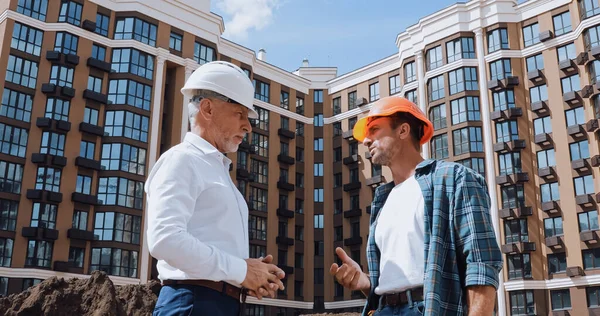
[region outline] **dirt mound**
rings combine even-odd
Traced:
[[[112,315],[132,315],[139,316],[152,314],[160,287],[160,283],[152,281],[145,285],[115,286],[106,274],[100,271],[94,271],[89,279],[66,279],[54,277],[45,280],[39,284],[23,292],[0,298],[0,310],[6,315],[44,315],[48,316],[61,315],[76,315],[89,316]]]

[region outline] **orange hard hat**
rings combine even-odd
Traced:
[[[382,98],[374,103],[373,103],[368,115],[358,120],[353,129],[353,137],[358,141],[362,142],[366,136],[368,130],[367,126],[370,118],[389,116],[399,112],[402,112],[410,114],[419,120],[423,122],[423,134],[420,140],[420,144],[422,145],[429,141],[432,137],[434,132],[433,124],[432,123],[416,104],[403,97],[393,96]]]

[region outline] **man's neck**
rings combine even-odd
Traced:
[[[414,151],[408,155],[404,155],[401,157],[397,157],[393,160],[389,166],[392,173],[393,180],[396,185],[401,183],[413,175],[415,171],[418,164],[424,160],[424,159],[419,152]]]
[[[197,125],[191,129],[191,133],[192,133],[199,136],[209,143],[214,147],[221,152],[222,152],[215,142],[215,138],[208,132],[208,129],[204,129]]]

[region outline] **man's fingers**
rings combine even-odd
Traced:
[[[362,272],[363,271],[357,270],[350,284],[350,288],[353,289],[355,289],[356,288],[361,276]]]
[[[349,267],[349,268],[347,272],[344,276],[344,284],[348,286],[350,285],[353,279],[355,274],[355,270],[354,269]]]
[[[335,263],[333,263],[330,269],[330,274],[334,277],[337,272],[339,268],[339,266]]]
[[[271,264],[270,264],[268,269],[271,274],[276,275],[279,279],[283,279],[285,276],[285,272],[281,269],[275,265]]]
[[[262,262],[266,263],[270,263],[269,264],[273,261],[273,256],[269,254],[268,256],[267,254],[267,256],[263,258],[261,256]]]
[[[343,281],[345,274],[346,274],[349,267],[345,264],[343,264],[338,270],[336,274],[336,278],[340,284],[345,285]]]
[[[352,260],[341,247],[337,247],[335,251],[336,251],[337,256],[342,260],[342,262],[346,263],[352,261]]]
[[[279,288],[280,290],[284,290],[284,286],[280,279],[276,276],[272,274],[268,274],[270,275],[266,278],[268,278],[268,282],[276,284]],[[269,284],[266,285],[269,286]]]

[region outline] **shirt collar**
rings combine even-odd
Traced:
[[[229,165],[232,161],[211,144],[200,136],[190,132],[187,132],[183,140],[191,144],[207,155],[214,156],[222,160],[225,165]]]

